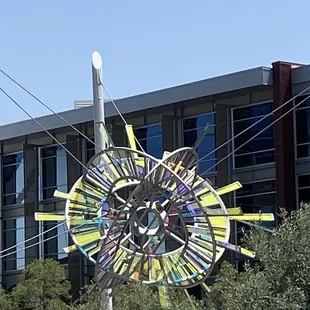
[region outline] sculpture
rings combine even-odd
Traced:
[[[242,221],[274,221],[273,214],[244,214],[239,207],[226,208],[220,196],[241,188],[239,181],[215,190],[211,183],[198,175],[198,156],[195,150],[204,136],[205,131],[192,148],[184,147],[171,152],[165,152],[160,160],[137,149],[132,125],[126,125],[126,131],[130,147],[115,147],[105,130],[107,149],[93,156],[87,165],[88,169],[76,182],[68,194],[56,191],[55,196],[66,200],[65,214],[35,213],[35,219],[41,221],[65,221],[75,245],[65,248],[66,253],[79,250],[96,265],[96,281],[100,289],[113,288],[127,281],[134,281],[159,286],[163,303],[168,303],[168,298],[165,298],[165,288],[170,287],[185,289],[200,284],[208,291],[205,281],[210,274],[214,266],[226,250],[234,251],[251,258],[255,257],[255,253],[239,246],[229,243],[231,220]]]

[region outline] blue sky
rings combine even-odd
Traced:
[[[308,63],[310,58],[308,33],[310,0],[285,1],[275,0],[238,0],[234,1],[184,0],[159,0],[155,1],[135,0],[85,1],[79,0],[55,1],[2,1],[0,12],[0,67],[20,82],[56,111],[72,109],[75,99],[92,99],[90,58],[95,49],[100,52],[104,60],[104,83],[113,98],[124,97],[262,65],[270,66],[271,62],[278,60]],[[49,114],[47,110],[0,75],[0,85],[7,91],[34,116]],[[28,118],[0,93],[0,124],[19,121]]]

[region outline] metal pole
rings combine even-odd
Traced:
[[[100,129],[105,123],[104,104],[102,89],[102,58],[98,52],[93,52],[92,57],[92,68],[93,90],[93,102],[94,124],[94,132],[95,144],[96,144],[95,148],[95,152],[97,153],[106,148],[106,144],[103,136]],[[107,290],[103,290],[101,293],[102,306],[104,310],[113,310],[112,301],[111,290],[109,289]]]

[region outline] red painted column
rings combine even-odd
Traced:
[[[289,212],[296,209],[295,164],[294,129],[294,122],[293,113],[292,111],[275,123],[274,127],[275,131],[275,154],[276,176],[276,182],[277,204],[278,208],[284,208]],[[292,64],[283,62],[276,62],[272,64],[273,68],[273,94],[274,110],[290,99],[292,98]],[[278,110],[274,115],[274,119],[278,119],[280,117],[293,107],[293,102],[290,102]]]

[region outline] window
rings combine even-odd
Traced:
[[[57,189],[61,191],[67,191],[67,170],[66,151],[60,146],[53,146],[49,147],[41,148],[41,182],[40,199],[46,199],[53,198],[54,192]]]
[[[274,162],[275,160],[274,137],[274,128],[272,125],[252,140],[243,146],[242,145],[273,122],[273,115],[270,115],[237,138],[233,139],[234,145],[234,168],[237,168],[262,164]],[[273,111],[273,105],[272,102],[270,102],[232,109],[233,133],[233,137],[252,125],[261,119],[266,115]]]
[[[297,107],[295,112],[296,114],[296,130],[297,158],[308,157],[310,156],[310,99],[307,99],[307,100]],[[295,104],[297,104],[304,100],[305,100],[305,96],[300,96],[302,97],[298,97],[295,101]]]
[[[140,128],[134,130],[134,133],[137,139],[141,145],[145,152],[157,158],[162,158],[163,149],[162,142],[162,131],[161,124],[154,124],[156,125],[151,125],[146,127]],[[139,150],[139,145],[138,148]]]
[[[272,212],[273,214],[276,201],[276,197],[275,180],[271,180],[269,181],[263,181],[252,183],[245,183],[242,188],[241,188],[235,192],[236,196],[236,205],[241,207],[245,213],[253,213],[262,212],[266,213]]]
[[[302,175],[298,176],[298,189],[299,203],[310,203],[310,175]]]
[[[216,149],[215,116],[214,112],[209,114],[203,115],[183,120],[183,139],[185,147],[192,147],[206,126],[210,124],[211,126],[208,131],[204,138],[201,142],[197,150],[200,159]],[[214,152],[199,162],[199,172],[212,172],[216,171],[216,167],[213,166],[216,164],[216,152]]]
[[[276,199],[276,189],[275,180],[270,180],[266,181],[262,181],[242,184],[244,186],[235,192],[235,204],[237,207],[241,207],[244,213],[260,213],[258,212],[267,213],[275,213]],[[238,240],[241,236],[241,227],[248,228],[248,225],[244,225],[240,223],[237,223],[237,228]],[[275,227],[275,222],[263,222],[263,226],[271,228]]]
[[[24,217],[19,217],[21,218],[9,219],[3,221],[3,233],[4,249],[7,249],[13,247],[12,249],[6,252],[11,254],[3,258],[3,271],[17,270],[24,269],[25,265],[25,251],[24,249],[25,245],[21,242],[24,242],[25,233],[24,226]]]
[[[64,247],[68,247],[68,234],[67,230],[66,223],[60,224],[56,222],[40,222],[40,233],[47,232],[40,236],[40,256],[46,258],[51,258],[60,261],[60,263],[65,264],[67,263],[68,254],[64,252]]]
[[[15,153],[17,154],[6,155],[2,157],[2,173],[3,171],[2,180],[2,185],[3,197],[2,202],[3,206],[19,204],[24,202],[24,176],[23,157],[23,153]]]

